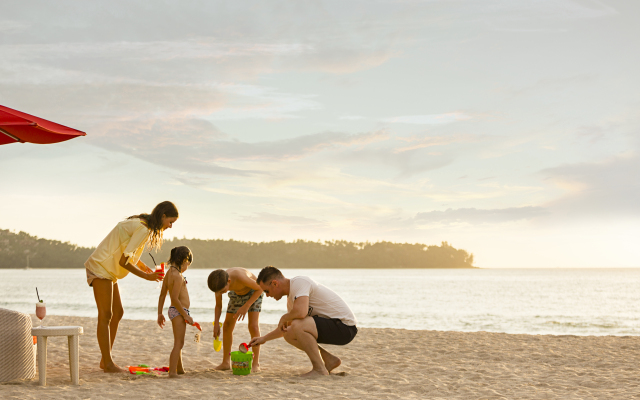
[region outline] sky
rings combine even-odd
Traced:
[[[475,266],[487,268],[640,267],[637,250],[640,237],[640,28],[640,2],[580,0],[224,1],[4,1],[0,18],[0,104],[87,132],[87,136],[54,145],[14,144],[0,146],[0,228],[95,247],[117,222],[130,215],[150,211],[159,201],[172,200],[180,209],[180,219],[164,236],[252,241],[297,240],[385,241],[434,244],[444,241],[475,254]]]

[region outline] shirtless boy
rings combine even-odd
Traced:
[[[256,282],[256,277],[246,269],[237,267],[224,270],[220,269],[212,272],[208,278],[208,286],[215,294],[216,301],[215,310],[214,337],[219,337],[220,333],[219,321],[222,311],[222,295],[228,292],[229,301],[223,327],[223,362],[215,369],[220,370],[231,370],[230,354],[233,343],[233,332],[236,322],[243,319],[248,314],[248,328],[252,338],[260,336],[259,319],[263,297],[263,291]],[[252,372],[258,372],[260,368],[259,360],[260,346],[254,346],[252,350],[254,355],[252,366]]]

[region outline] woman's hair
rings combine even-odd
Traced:
[[[219,269],[212,272],[209,276],[207,281],[209,289],[214,292],[217,292],[223,289],[226,285],[229,279],[228,273],[225,270]]]
[[[163,215],[168,218],[179,217],[179,214],[176,206],[171,201],[164,201],[155,206],[151,214],[141,214],[128,217],[127,219],[131,219],[138,218],[142,220],[147,227],[151,232],[150,249],[155,249],[160,250],[163,240],[162,219]]]
[[[185,260],[193,263],[193,256],[191,250],[186,246],[178,246],[180,247],[175,247],[171,250],[170,257],[167,264],[175,266],[181,273],[181,267]]]

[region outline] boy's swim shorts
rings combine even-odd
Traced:
[[[228,292],[229,301],[227,309],[227,313],[235,314],[250,298],[255,291],[256,290],[251,289],[247,294],[243,295],[238,295],[233,291]],[[262,293],[251,306],[247,312],[260,312],[264,293]]]

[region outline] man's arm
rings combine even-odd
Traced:
[[[277,328],[271,332],[261,337],[253,338],[250,343],[251,346],[255,346],[263,344],[269,341],[283,337],[287,329],[287,328],[294,319],[303,319],[308,316],[309,296],[299,296],[294,302],[292,310],[282,316]]]
[[[269,341],[280,338],[284,336],[284,332],[276,328],[276,329],[265,335],[261,337],[253,338],[252,339],[249,344],[251,346],[256,346],[261,345]]]
[[[303,319],[308,316],[309,302],[309,296],[298,296],[294,301],[292,309],[281,317],[277,330],[286,331],[286,329],[294,319]]]

